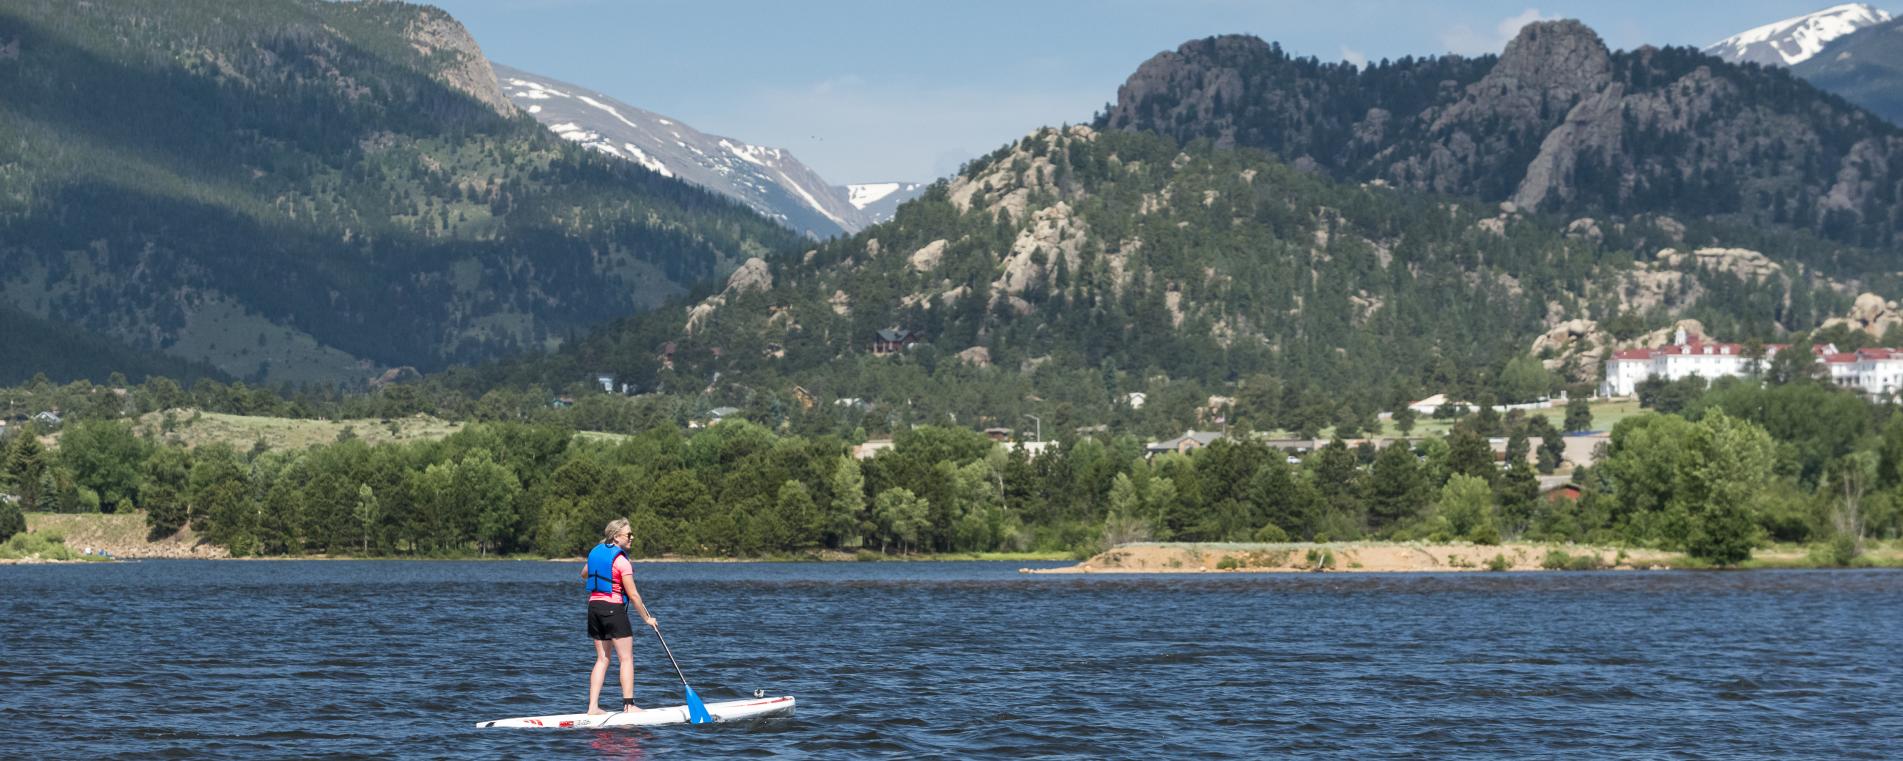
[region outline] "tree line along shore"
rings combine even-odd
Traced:
[[[1081,559],[1126,542],[1284,542],[1567,543],[1680,553],[1700,564],[1734,566],[1772,544],[1809,546],[1821,565],[1866,564],[1869,543],[1897,539],[1903,471],[1903,416],[1894,408],[1801,376],[1778,384],[1728,379],[1651,395],[1653,409],[1618,421],[1595,465],[1574,470],[1567,498],[1541,494],[1528,442],[1546,420],[1478,410],[1441,432],[1379,446],[1333,441],[1295,462],[1256,438],[1231,437],[1190,453],[1149,454],[1135,435],[1108,433],[1068,438],[1034,454],[946,424],[897,430],[892,446],[862,460],[853,456],[854,436],[789,434],[741,419],[692,430],[662,424],[627,436],[584,435],[560,423],[452,420],[428,437],[342,427],[327,441],[287,446],[179,437],[180,412],[156,412],[134,422],[137,394],[92,393],[101,409],[70,412],[56,427],[33,421],[9,427],[0,474],[0,535],[24,530],[20,511],[138,515],[152,541],[181,536],[235,556],[579,556],[614,516],[634,521],[638,556],[748,557],[1023,552],[1064,553]],[[1486,440],[1496,434],[1509,438],[1504,467]]]

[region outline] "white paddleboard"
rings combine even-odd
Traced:
[[[687,723],[691,720],[685,705],[601,714],[572,714],[504,719],[476,723],[476,728],[550,728],[581,729],[662,725]],[[792,713],[796,700],[790,696],[746,700],[706,703],[705,707],[716,722],[730,722]]]

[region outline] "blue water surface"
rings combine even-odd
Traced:
[[[591,656],[576,562],[153,561],[130,563],[0,567],[0,757],[17,758],[1207,758],[1899,758],[1903,751],[1903,571],[1113,576],[1022,576],[1018,563],[640,564],[637,578],[695,689],[707,701],[791,693],[800,703],[794,717],[746,724],[597,731],[475,730],[477,720],[583,711]],[[680,704],[679,683],[646,630],[636,642],[637,700],[644,705]],[[603,704],[619,703],[612,673]]]

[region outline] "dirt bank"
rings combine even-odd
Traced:
[[[1230,572],[1422,572],[1512,570],[1542,570],[1561,563],[1570,568],[1666,568],[1681,560],[1679,555],[1662,551],[1519,543],[1496,545],[1357,542],[1353,543],[1205,544],[1171,543],[1142,543],[1121,545],[1073,566],[1055,569],[1029,570],[1025,573],[1071,574],[1082,573],[1207,573]]]
[[[189,526],[173,536],[156,541],[146,541],[148,529],[143,512],[130,514],[82,514],[26,513],[28,532],[56,532],[64,537],[65,545],[77,553],[89,548],[96,552],[104,550],[116,558],[129,559],[178,558],[229,558],[229,552],[223,548],[200,542]]]

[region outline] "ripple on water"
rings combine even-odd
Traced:
[[[706,700],[746,698],[755,689],[799,696],[798,715],[749,725],[584,732],[474,731],[476,719],[581,710],[593,650],[582,634],[569,563],[171,562],[86,567],[0,566],[0,723],[8,727],[6,756],[127,758],[760,757],[1136,758],[1649,756],[1895,758],[1903,676],[1892,642],[1903,626],[1903,575],[1892,572],[1060,577],[1021,577],[1013,564],[642,564],[641,583],[697,689]],[[678,682],[647,637],[636,640],[637,699],[646,705],[678,702]],[[418,604],[416,590],[451,577],[484,595]],[[71,604],[74,599],[113,600],[119,616]]]

